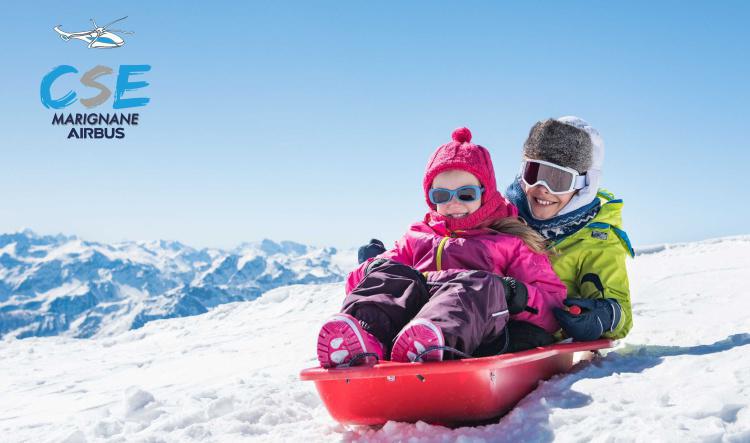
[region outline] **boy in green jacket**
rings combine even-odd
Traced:
[[[507,197],[518,207],[520,216],[550,242],[551,260],[555,271],[568,288],[567,310],[557,309],[555,314],[565,334],[577,340],[593,340],[603,337],[616,339],[624,337],[632,327],[632,315],[625,257],[634,255],[630,242],[622,227],[621,213],[623,202],[599,186],[604,156],[604,145],[599,133],[586,122],[575,116],[537,122],[532,128],[524,146],[521,174],[506,192]]]

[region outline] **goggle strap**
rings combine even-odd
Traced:
[[[577,190],[585,188],[588,183],[587,175],[577,175],[575,179],[575,185],[574,185]]]

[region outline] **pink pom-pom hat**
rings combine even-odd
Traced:
[[[489,226],[494,220],[510,216],[518,216],[517,208],[510,203],[497,189],[494,168],[490,155],[486,148],[471,143],[472,135],[468,128],[463,127],[452,131],[452,141],[437,148],[428,161],[423,181],[426,202],[432,211],[426,216],[435,221],[445,221],[448,228],[452,230],[463,230]],[[440,173],[449,170],[461,170],[466,171],[476,176],[484,189],[482,196],[482,205],[477,211],[463,218],[446,217],[436,212],[436,206],[429,199],[429,194],[434,178]]]

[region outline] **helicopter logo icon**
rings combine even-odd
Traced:
[[[123,38],[115,33],[119,33],[132,36],[133,32],[118,30],[108,30],[108,27],[117,22],[124,20],[128,17],[126,16],[113,21],[103,27],[98,27],[94,19],[90,19],[94,27],[92,30],[86,31],[69,33],[61,30],[61,24],[53,28],[59,35],[62,40],[67,41],[74,39],[82,40],[88,44],[87,48],[106,49],[122,47],[125,42]]]

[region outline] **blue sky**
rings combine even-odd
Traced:
[[[27,227],[41,233],[66,233],[101,241],[173,239],[197,246],[229,247],[263,237],[350,248],[374,236],[392,242],[426,211],[420,182],[428,155],[459,126],[471,127],[475,140],[491,150],[501,190],[513,179],[527,131],[539,119],[576,114],[600,129],[607,146],[603,185],[625,200],[624,225],[635,245],[696,240],[727,235],[750,234],[744,179],[750,160],[747,140],[750,67],[750,6],[745,2],[466,2],[283,2],[102,3],[57,2],[15,2],[4,6],[0,52],[3,58],[0,150],[5,168],[1,178],[0,233]],[[139,109],[141,123],[122,140],[66,140],[67,129],[50,125],[54,111],[42,107],[38,91],[43,76],[60,64],[73,65],[83,72],[97,65],[149,64],[148,106]],[[85,30],[92,16],[100,24],[128,15],[116,28],[134,31],[121,49],[89,51],[81,41],[63,42],[51,28],[61,23],[64,30]],[[72,76],[66,80],[82,96],[95,96]],[[92,111],[113,112],[111,99]],[[64,111],[86,112],[79,102]],[[100,80],[114,89],[114,75]]]

